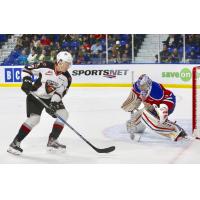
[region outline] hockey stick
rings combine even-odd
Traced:
[[[97,152],[100,153],[107,153],[111,152],[115,150],[115,146],[113,146],[106,148],[101,149],[96,147],[92,144],[86,139],[77,131],[69,124],[61,117],[57,114],[55,112],[55,116],[59,119],[65,124],[74,132],[82,139]],[[45,102],[32,92],[29,93],[34,97],[43,105],[44,105],[45,108],[49,108],[48,106]]]

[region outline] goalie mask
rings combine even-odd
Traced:
[[[137,87],[141,90],[140,95],[140,97],[144,102],[145,100],[148,96],[150,92],[152,85],[152,81],[146,74],[142,74],[138,79],[136,82]]]
[[[136,83],[138,87],[141,91],[149,91],[150,90],[152,85],[152,81],[146,74],[142,74],[138,79]]]
[[[66,51],[63,51],[57,54],[57,71],[62,72],[66,72],[69,68],[70,67],[71,67],[73,59],[71,54],[70,53]]]

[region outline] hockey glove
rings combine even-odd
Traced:
[[[52,117],[56,118],[55,114],[57,110],[58,110],[60,106],[59,107],[59,102],[50,102],[49,106],[50,107],[46,108],[46,112],[52,116]]]
[[[159,108],[156,104],[153,104],[154,107],[159,117],[160,121],[160,123],[163,123],[167,120],[168,116],[168,106],[164,104],[160,104]]]
[[[32,83],[32,78],[28,76],[27,76],[23,78],[23,82],[21,88],[24,92],[28,95],[31,90],[32,92],[32,86],[33,88]]]

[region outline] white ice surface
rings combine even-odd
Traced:
[[[46,150],[46,145],[48,136],[51,130],[54,119],[49,116],[43,111],[40,124],[32,130],[32,131],[22,143],[21,147],[25,150],[21,156],[15,156],[6,152],[9,145],[17,133],[19,128],[26,118],[25,94],[18,88],[0,88],[0,95],[1,99],[0,104],[0,163],[200,163],[200,141],[186,142],[182,142],[176,143],[155,134],[148,130],[146,134],[141,138],[141,142],[132,141],[126,132],[125,125],[126,120],[129,118],[129,114],[120,109],[121,104],[126,98],[129,93],[129,88],[70,88],[68,95],[64,98],[64,102],[69,113],[69,118],[68,122],[92,143],[101,148],[115,145],[117,149],[113,152],[108,154],[98,154],[92,149],[67,127],[63,131],[60,137],[60,141],[68,146],[66,153],[51,153]],[[177,97],[177,104],[176,109],[170,117],[171,120],[176,120],[187,132],[191,133],[191,110],[192,106],[191,101],[191,89],[172,89]]]

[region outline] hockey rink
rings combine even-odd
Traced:
[[[19,128],[26,118],[26,106],[25,101],[26,97],[20,88],[0,88],[1,101],[0,106],[0,120],[1,124],[0,141],[0,163],[37,163],[41,164],[60,163],[92,163],[127,163],[125,164],[134,163],[166,163],[200,163],[200,141],[187,141],[173,142],[154,133],[151,130],[147,129],[145,134],[141,138],[140,142],[131,140],[126,130],[125,124],[130,115],[119,108],[128,95],[130,90],[129,88],[73,88],[72,86],[63,101],[69,113],[69,117],[68,122],[86,138],[97,147],[102,148],[115,145],[117,149],[113,152],[108,154],[98,154],[66,126],[60,137],[59,141],[67,145],[67,149],[65,153],[57,152],[48,152],[46,148],[47,139],[53,125],[54,119],[43,111],[40,124],[34,128],[21,144],[24,151],[22,155],[18,156],[12,155],[6,152],[9,145],[17,133]],[[187,132],[191,133],[191,117],[192,113],[191,94],[191,89],[172,89],[177,98],[176,109],[169,119],[177,121]]]

